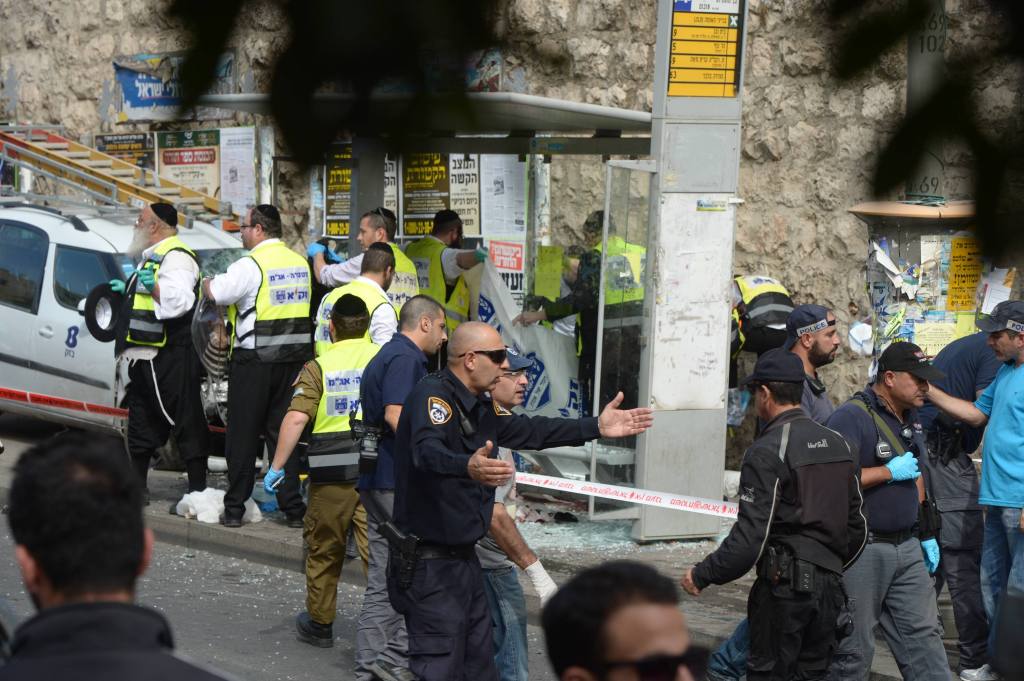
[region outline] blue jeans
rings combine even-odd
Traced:
[[[493,628],[493,641],[495,653],[495,661],[501,681],[528,681],[527,630],[527,617],[525,597],[514,566],[504,568],[483,570],[485,591],[490,610]]]
[[[1020,530],[1021,508],[989,506],[986,513],[981,563],[981,585],[984,607],[990,623],[989,642],[989,654],[993,655],[998,610],[1002,595],[1008,590],[1024,591],[1024,533]]]
[[[731,635],[710,657],[707,672],[708,678],[717,681],[724,681],[728,679],[741,679],[746,675],[750,646],[749,623],[747,619],[743,619]]]

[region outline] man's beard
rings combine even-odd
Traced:
[[[816,347],[811,347],[808,353],[808,358],[811,364],[816,368],[821,367],[833,362],[835,357],[836,350],[825,353],[818,351]]]
[[[149,245],[146,234],[136,229],[133,233],[133,239],[127,250],[127,254],[132,258],[136,258],[140,257],[142,253]]]

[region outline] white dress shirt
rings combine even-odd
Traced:
[[[199,276],[199,269],[195,260],[186,253],[179,251],[172,251],[165,255],[159,269],[158,275],[159,301],[154,297],[154,307],[155,315],[158,320],[176,319],[188,313],[196,302],[195,289]],[[166,239],[144,250],[142,254],[142,262],[145,262]]]
[[[171,251],[164,256],[157,275],[160,299],[153,298],[155,317],[159,320],[167,320],[179,318],[190,311],[196,302],[195,289],[199,276],[199,269],[195,260],[187,254],[180,251]],[[152,360],[159,352],[158,348],[150,346],[128,346],[121,355],[128,360]],[[156,249],[165,239],[144,250],[141,255],[140,265],[150,258]],[[145,290],[140,281],[136,283],[137,290]]]
[[[398,330],[398,316],[393,306],[390,304],[378,306],[371,315],[369,331],[371,341],[381,347],[390,340]],[[369,285],[380,293],[386,299],[390,301],[385,290],[376,282],[364,276],[357,276],[357,280]],[[315,319],[320,320],[324,319],[324,307],[329,297],[325,296],[322,300]],[[318,341],[325,338],[317,335]],[[322,326],[319,333],[323,333]]]
[[[334,288],[349,283],[359,277],[363,258],[363,252],[340,263],[328,264],[320,271],[320,280],[322,285]]]
[[[210,282],[210,292],[218,305],[227,306],[232,304],[236,305],[239,315],[236,319],[234,346],[239,349],[255,349],[255,334],[250,332],[254,329],[256,318],[255,311],[243,318],[241,313],[253,308],[262,280],[261,270],[252,257],[244,256],[230,265],[225,273],[215,276]],[[250,254],[266,245],[281,241],[273,237],[263,241],[251,250]],[[249,335],[239,342],[238,338],[247,334]]]

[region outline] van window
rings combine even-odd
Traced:
[[[56,249],[54,271],[54,294],[57,301],[64,307],[76,309],[79,302],[89,294],[94,287],[111,279],[104,256],[99,252],[58,245]]]
[[[45,233],[29,226],[6,222],[0,222],[0,303],[21,309],[36,314],[38,307],[48,248],[48,239]]]

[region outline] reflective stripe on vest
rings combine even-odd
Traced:
[[[127,338],[128,344],[139,346],[164,347],[168,341],[164,322],[156,318],[154,301],[151,294],[141,286],[141,282],[136,281],[129,318]],[[149,257],[140,265],[140,269],[152,263],[155,282],[154,286],[159,286],[159,270],[162,262],[168,253],[175,251],[185,252],[198,263],[195,252],[188,247],[176,234],[160,242]]]
[[[330,345],[316,361],[321,370],[323,391],[320,399],[307,453],[311,482],[316,483],[355,481],[358,477],[358,443],[351,439],[349,419],[351,411],[355,411],[357,419],[362,415],[359,400],[361,378],[366,366],[379,350],[379,346],[361,338],[341,341]]]
[[[468,320],[470,301],[470,291],[461,276],[457,279],[451,296],[446,298],[447,289],[440,255],[448,247],[433,237],[425,237],[407,245],[406,254],[412,261],[417,271],[420,294],[428,296],[445,307],[446,317],[446,328],[449,334],[461,323]]]
[[[402,306],[411,298],[419,294],[418,277],[416,267],[406,254],[395,244],[389,243],[395,258],[395,266],[394,277],[387,293],[396,312],[400,312]]]
[[[330,336],[330,325],[331,313],[334,303],[344,295],[351,294],[361,299],[369,311],[371,322],[374,313],[382,305],[386,305],[395,310],[389,298],[374,287],[364,281],[355,280],[347,284],[333,290],[322,300],[317,316],[317,325],[314,336],[315,346],[315,354],[319,356],[325,353],[333,342]],[[363,338],[367,340],[371,339],[369,328]]]
[[[605,305],[613,305],[642,300],[644,296],[643,282],[646,264],[646,249],[627,242],[619,236],[609,236],[606,251],[600,244],[593,249],[602,254],[602,266],[605,272]]]
[[[249,256],[255,261],[261,272],[262,279],[253,308],[240,312],[235,305],[230,306],[228,313],[234,336],[238,319],[255,313],[256,319],[253,331],[233,339],[232,347],[250,334],[255,334],[255,349],[260,360],[268,362],[302,361],[310,358],[311,322],[309,316],[309,305],[311,294],[311,280],[310,271],[305,259],[281,242],[275,242],[254,250]]]
[[[745,310],[743,316],[752,326],[761,327],[771,324],[784,324],[793,308],[792,301],[786,288],[776,279],[765,276],[739,276],[735,278]]]

